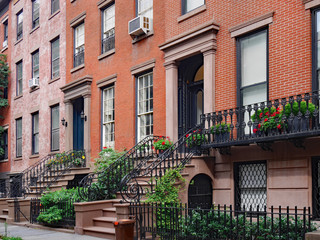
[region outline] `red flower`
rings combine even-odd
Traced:
[[[279,107],[275,110],[279,111],[281,109]]]
[[[107,149],[107,147],[103,147],[103,149]]]
[[[266,119],[265,117],[264,122],[268,121],[267,117]]]
[[[165,142],[162,142],[162,145],[165,145]]]
[[[266,112],[265,115],[268,116],[269,116],[269,112]]]
[[[277,126],[278,129],[281,129],[281,125],[279,123]]]
[[[256,129],[253,129],[254,134],[255,133],[259,130],[255,128]]]
[[[276,113],[274,113],[270,116],[273,117],[277,116],[276,115]]]
[[[163,136],[160,136],[160,138],[163,138]]]
[[[154,149],[154,146],[152,146],[152,149]]]
[[[195,133],[197,131],[195,130],[192,132]]]
[[[261,126],[260,122],[258,125],[258,128],[262,127]]]
[[[263,115],[262,111],[259,115],[260,119]]]
[[[189,134],[187,134],[186,136],[188,139],[189,135]]]
[[[280,114],[279,110],[278,112],[277,110],[276,114]]]

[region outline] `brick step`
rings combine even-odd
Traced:
[[[93,225],[95,226],[107,228],[112,228],[114,227],[113,223],[118,219],[115,217],[111,217],[107,216],[109,217],[102,216],[104,217],[99,217],[93,218]]]
[[[117,217],[116,212],[116,208],[112,207],[108,208],[106,208],[102,209],[103,213],[103,216],[108,217],[115,217],[113,218]]]
[[[96,237],[105,238],[113,240],[115,240],[115,229],[113,228],[109,228],[94,226],[90,227],[87,227],[83,228],[84,234],[85,235],[93,236]]]

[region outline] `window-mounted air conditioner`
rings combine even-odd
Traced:
[[[143,34],[147,34],[148,31],[151,31],[152,25],[152,19],[143,16],[139,16],[129,21],[128,25],[129,29],[129,35],[134,36],[132,37],[138,36]]]
[[[33,78],[29,80],[29,88],[32,88],[40,86],[39,85],[39,78],[37,77],[38,78]]]

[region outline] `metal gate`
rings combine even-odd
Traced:
[[[313,213],[313,218],[319,220],[320,218],[320,157],[314,157],[312,160],[312,206],[313,210],[312,215]]]
[[[200,174],[198,175],[197,175],[192,179],[188,189],[188,204],[189,208],[195,208],[210,209],[212,206],[213,201],[212,196],[212,190],[213,192],[212,185],[212,181],[210,177],[204,174]]]

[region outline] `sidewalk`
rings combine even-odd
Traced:
[[[7,235],[9,236],[16,237],[20,237],[24,240],[102,240],[102,238],[93,237],[84,235],[78,235],[70,233],[59,232],[55,231],[40,229],[31,228],[22,226],[12,225],[7,225]],[[4,223],[0,223],[0,234],[4,235],[5,233],[5,227]]]

